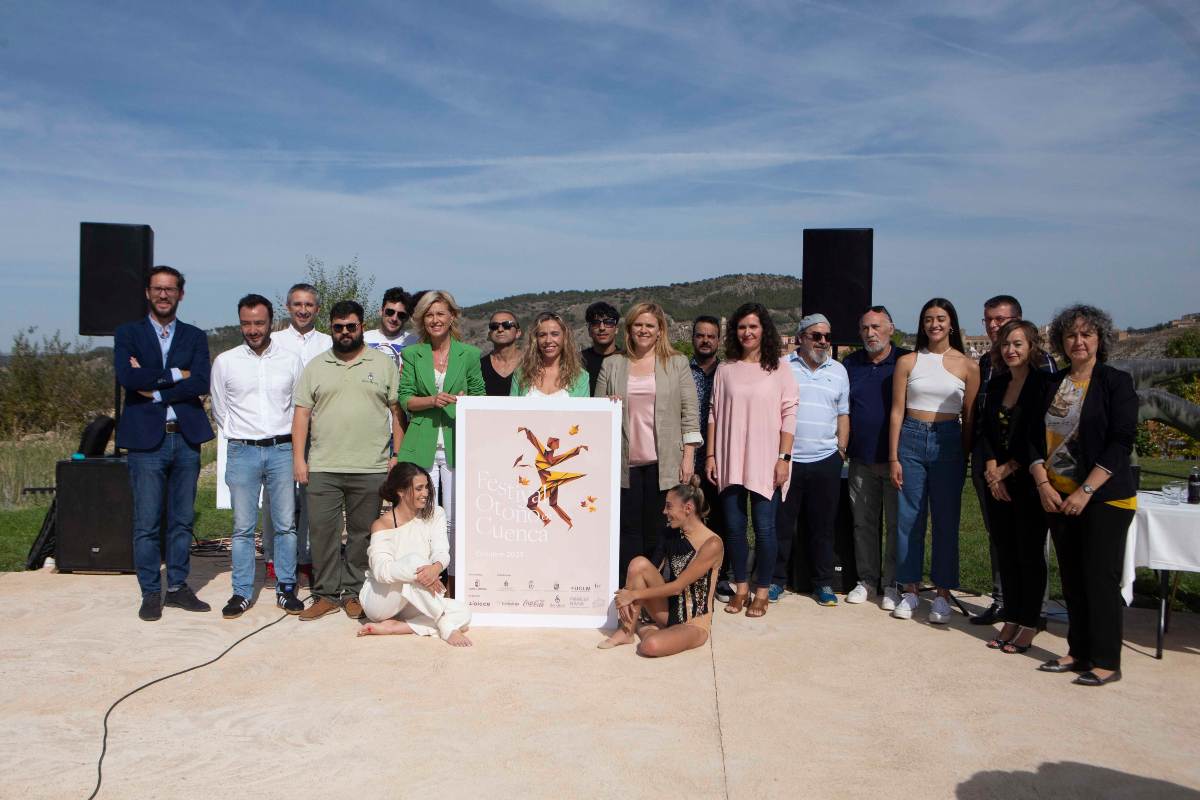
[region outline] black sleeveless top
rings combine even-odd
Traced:
[[[488,354],[484,354],[481,358],[481,370],[485,385],[486,396],[509,396],[511,391],[512,373],[508,376],[501,376],[495,369]]]
[[[674,626],[708,614],[712,572],[708,571],[693,583],[687,586],[678,594],[668,598],[668,626]],[[668,532],[661,545],[665,559],[663,570],[664,579],[668,582],[675,580],[687,569],[697,552],[686,537],[677,531]]]

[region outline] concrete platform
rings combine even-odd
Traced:
[[[121,704],[112,714],[101,798],[275,797],[435,797],[942,798],[1200,798],[1200,622],[1191,614],[1176,615],[1163,662],[1153,659],[1153,612],[1129,610],[1123,682],[1098,689],[1071,686],[1069,677],[1035,672],[1038,662],[1064,651],[1063,628],[1054,624],[1023,657],[986,650],[986,632],[957,617],[950,626],[928,626],[926,603],[914,621],[896,621],[871,604],[822,609],[803,596],[787,596],[760,621],[718,613],[710,646],[661,661],[641,660],[630,647],[597,652],[597,632],[475,629],[469,651],[414,637],[354,637],[358,625],[341,614],[305,624],[289,618],[247,640],[215,664],[152,686]],[[215,609],[207,615],[168,609],[157,624],[138,621],[136,580],[131,576],[58,575],[44,572],[0,574],[0,798],[87,797],[95,783],[104,711],[115,699],[147,680],[209,660],[239,638],[280,615],[266,594],[241,620],[224,621],[218,611],[230,593],[227,560],[195,558],[192,585]]]

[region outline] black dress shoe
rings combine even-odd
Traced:
[[[145,621],[158,621],[161,617],[162,602],[160,594],[145,594],[143,598],[138,614],[139,618]]]
[[[1051,659],[1038,666],[1037,670],[1053,673],[1078,672],[1087,672],[1093,667],[1090,663],[1074,661],[1068,664],[1063,664],[1059,663],[1058,659]]]
[[[1086,686],[1100,686],[1121,680],[1121,673],[1118,669],[1106,678],[1101,678],[1093,672],[1089,670],[1082,673],[1071,683]]]
[[[165,605],[175,607],[194,612],[209,612],[212,606],[200,600],[196,596],[188,586],[184,585],[173,591],[167,591]]]
[[[1000,619],[1000,605],[994,601],[986,610],[975,616],[970,618],[969,623],[976,625],[991,625]]]

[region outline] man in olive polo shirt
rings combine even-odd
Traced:
[[[311,621],[343,608],[348,616],[357,620],[364,615],[358,597],[363,583],[371,525],[380,515],[381,502],[378,491],[394,461],[385,420],[391,419],[390,435],[398,448],[403,436],[397,403],[399,373],[392,358],[381,352],[364,346],[363,309],[357,302],[346,300],[334,305],[330,313],[333,348],[313,358],[306,366],[295,391],[293,429],[293,463],[296,482],[307,485],[308,512],[314,575],[312,593],[317,600],[298,616],[303,621]],[[347,536],[346,548],[342,551],[343,511]],[[311,447],[305,456],[311,421]]]

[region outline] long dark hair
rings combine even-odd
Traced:
[[[955,307],[948,299],[936,297],[926,302],[922,308],[918,317],[918,331],[916,341],[916,347],[918,351],[928,348],[929,339],[924,329],[923,320],[926,312],[932,308],[937,308],[946,311],[950,318],[950,329],[949,338],[951,346],[961,353],[965,352],[959,320]]]
[[[771,372],[778,368],[782,353],[781,341],[776,327],[768,311],[761,303],[744,303],[736,309],[727,326],[725,336],[725,351],[727,359],[736,361],[742,359],[744,351],[737,334],[737,328],[740,321],[751,315],[756,315],[762,328],[760,355],[760,367],[767,372]]]
[[[399,497],[402,492],[410,490],[416,477],[423,476],[430,482],[429,473],[418,465],[408,462],[398,462],[389,473],[384,483],[380,488],[378,493],[381,498],[394,506],[399,504]],[[429,482],[430,490],[425,503],[417,512],[417,517],[428,520],[433,514],[433,490]]]
[[[1030,321],[1022,319],[1013,319],[1004,324],[998,333],[989,355],[994,370],[1006,366],[1001,350],[1008,338],[1018,330],[1024,331],[1029,348],[1028,364],[1033,369],[1038,369],[1043,362],[1044,358],[1040,333],[1036,325]]]

